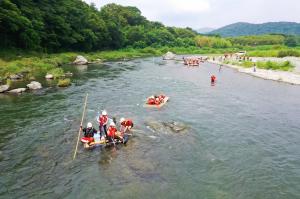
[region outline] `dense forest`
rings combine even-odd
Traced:
[[[209,33],[213,34],[217,34],[226,37],[246,36],[251,35],[273,34],[277,34],[296,35],[300,35],[300,25],[299,23],[289,22],[272,22],[260,24],[255,24],[239,22],[240,23],[237,23],[231,24],[221,28],[214,30]]]
[[[226,48],[240,46],[281,45],[286,45],[290,47],[296,46],[300,44],[300,36],[279,34],[222,38],[218,34],[212,35],[201,35],[190,28],[186,28],[168,27],[159,22],[153,22],[146,19],[138,8],[113,4],[107,4],[99,10],[93,4],[89,5],[80,0],[5,0],[0,0],[0,49],[6,49],[13,48],[43,52],[87,51],[86,52],[111,49],[155,47],[153,48],[168,47],[193,47]],[[296,31],[298,26],[292,26]],[[234,31],[238,32],[239,28]]]
[[[79,0],[13,0],[0,0],[0,48],[11,47],[26,49],[42,50],[46,52],[73,50],[89,51],[107,49],[117,49],[128,46],[142,48],[148,46],[154,47],[167,45],[170,46],[186,46],[194,43],[193,39],[197,33],[189,28],[185,28],[166,27],[162,24],[158,22],[151,22],[141,15],[141,11],[135,7],[126,7],[115,4],[109,4],[97,10],[94,4],[89,5]]]

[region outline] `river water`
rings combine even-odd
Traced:
[[[291,199],[300,198],[300,87],[261,79],[246,75],[224,67],[219,71],[218,65],[204,64],[199,67],[189,68],[176,61],[163,61],[158,58],[144,58],[118,63],[114,62],[103,65],[94,65],[75,67],[67,66],[74,74],[71,87],[64,89],[49,87],[36,92],[26,93],[20,96],[0,95],[0,198],[157,198],[252,199]],[[119,118],[123,116],[134,120],[136,130],[126,146],[85,150],[80,144],[76,160],[72,161],[86,91],[89,95],[86,115],[84,123],[91,120],[95,126],[97,112],[106,109],[109,115]],[[143,107],[145,98],[155,93],[164,93],[170,97],[170,102],[160,109],[148,109]],[[177,122],[187,126],[188,130],[177,133],[148,125]],[[210,83],[210,77],[213,73],[217,76],[217,82],[213,87]]]

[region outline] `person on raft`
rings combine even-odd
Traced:
[[[147,103],[147,104],[152,105],[159,105],[164,102],[164,100],[165,96],[163,95],[158,95],[160,96],[154,95],[156,96],[152,96],[148,98]]]
[[[82,129],[83,133],[84,133],[84,140],[85,140],[89,143],[94,141],[94,134],[98,133],[96,132],[98,131],[94,128],[93,127],[92,123],[90,122],[88,122],[87,125],[87,127]],[[80,127],[82,128],[82,126]]]
[[[114,122],[111,122],[107,131],[107,140],[111,143],[113,143],[115,138],[120,139],[122,142],[123,140],[123,136],[122,138],[120,131],[119,133]]]
[[[104,134],[105,132],[105,137],[107,137],[107,127],[108,119],[107,112],[104,110],[103,110],[101,115],[99,117],[97,121],[99,122],[99,126],[100,136],[102,137],[104,136],[103,132]]]
[[[120,121],[120,131],[123,136],[124,134],[125,133],[133,127],[133,121],[130,119],[121,118]]]

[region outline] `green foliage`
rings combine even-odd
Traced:
[[[297,45],[297,38],[294,36],[287,36],[284,41],[284,44],[289,47],[296,47]]]
[[[278,70],[287,71],[292,69],[295,67],[288,61],[280,62],[276,62],[268,61],[266,62],[257,62],[257,67],[263,69],[267,69],[267,70],[271,69],[274,70]]]
[[[270,45],[283,45],[284,43],[285,37],[281,35],[259,35],[257,36],[245,36],[229,38],[229,39],[233,44],[234,45],[240,45],[245,46],[247,45],[251,46]]]
[[[291,50],[282,50],[278,52],[278,57],[285,57],[289,56],[300,57],[300,51],[298,51],[290,49]]]
[[[62,77],[64,74],[64,72],[62,68],[54,68],[52,69],[47,72],[48,74],[52,74],[53,75],[55,79]]]
[[[223,38],[216,37],[200,36],[196,36],[195,39],[196,46],[203,48],[203,47],[220,48],[227,48],[232,46],[232,45],[230,41]]]

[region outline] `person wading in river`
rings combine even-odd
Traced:
[[[99,129],[101,137],[104,136],[103,133],[104,131],[106,138],[107,136],[107,127],[108,119],[107,112],[104,110],[103,110],[101,115],[99,117],[97,121],[99,122]]]

